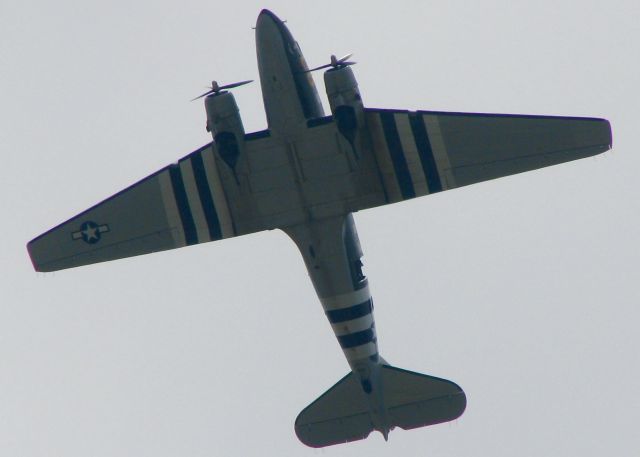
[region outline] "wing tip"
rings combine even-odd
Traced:
[[[608,132],[608,143],[609,149],[613,149],[613,140],[612,129],[610,121],[606,119],[602,119],[602,120],[606,127]]]
[[[612,127],[610,121],[604,118],[591,118],[598,123],[599,129],[597,132],[598,138],[598,148],[600,148],[594,155],[601,154],[610,150],[613,148],[613,140]]]
[[[26,246],[29,257],[33,267],[36,272],[40,272],[44,271],[38,263],[32,249],[34,239],[33,241],[28,242]]]

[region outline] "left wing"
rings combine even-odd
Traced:
[[[595,155],[610,149],[612,142],[610,124],[606,119],[570,117],[490,114],[374,109],[365,109],[366,122],[373,154],[376,158],[383,182],[387,204],[429,194]]]
[[[214,157],[215,146],[210,143],[188,155],[177,163],[164,168],[32,240],[27,246],[34,268],[38,271],[51,271],[133,256],[236,236],[234,225],[221,184]]]

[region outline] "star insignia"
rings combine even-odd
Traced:
[[[84,221],[81,225],[78,231],[72,233],[72,240],[78,240],[82,239],[85,243],[92,244],[98,243],[101,239],[102,234],[110,231],[108,224],[103,224],[99,225],[92,221]]]

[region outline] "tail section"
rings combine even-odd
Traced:
[[[347,375],[300,413],[295,421],[295,430],[298,437],[304,444],[313,447],[321,447],[364,439],[374,430],[378,430],[386,436],[389,430],[397,426],[406,430],[450,421],[457,418],[464,412],[466,405],[466,398],[462,389],[456,384],[450,381],[405,370],[382,364],[380,371],[380,380],[381,392],[365,392],[357,374],[352,372]],[[384,410],[381,415],[375,406],[381,400]],[[371,396],[379,396],[377,401]]]

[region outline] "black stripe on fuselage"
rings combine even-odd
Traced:
[[[408,199],[416,196],[407,162],[403,150],[393,112],[385,112],[380,112],[380,117],[387,145],[389,150],[397,180],[403,199]]]
[[[339,323],[348,321],[368,315],[372,313],[372,303],[371,299],[369,299],[362,303],[346,308],[327,311],[326,314],[331,323]]]
[[[372,326],[371,328],[358,332],[346,335],[341,335],[337,337],[340,345],[344,349],[352,348],[363,345],[372,342],[376,342],[374,327]]]
[[[429,193],[442,191],[442,186],[438,172],[433,152],[422,114],[416,113],[409,113],[409,119],[415,142],[419,155],[424,174],[427,182]]]
[[[222,238],[221,228],[214,202],[212,198],[205,170],[203,159],[201,154],[195,154],[192,158],[191,162],[194,173],[195,180],[198,192],[209,230],[210,238],[213,240],[217,240]]]
[[[193,217],[190,209],[186,192],[179,165],[173,165],[169,167],[169,172],[175,198],[183,228],[186,245],[198,244],[197,234]]]

